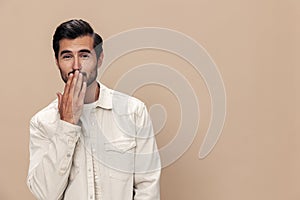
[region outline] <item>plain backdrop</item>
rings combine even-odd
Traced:
[[[26,185],[26,179],[29,161],[29,119],[39,110],[56,98],[55,93],[64,87],[55,64],[51,44],[52,34],[57,25],[68,19],[81,18],[89,21],[104,39],[129,29],[145,27],[162,27],[178,31],[192,38],[204,47],[217,65],[226,87],[227,103],[227,115],[223,131],[219,141],[209,156],[202,160],[198,158],[198,153],[208,127],[211,115],[211,106],[208,92],[202,77],[195,73],[188,62],[167,52],[148,50],[137,51],[121,57],[113,63],[101,78],[102,82],[113,88],[119,78],[133,67],[142,64],[152,62],[167,64],[185,76],[195,90],[198,99],[201,116],[197,135],[189,149],[173,164],[163,169],[161,180],[161,200],[296,200],[300,199],[300,139],[299,106],[300,94],[299,89],[300,79],[299,75],[300,29],[299,25],[300,13],[300,2],[296,0],[188,0],[184,1],[174,0],[161,0],[143,1],[139,0],[121,1],[109,0],[74,1],[0,0],[0,66],[1,116],[0,163],[0,200],[28,199],[34,199]],[[180,122],[179,105],[175,95],[165,88],[153,85],[139,88],[133,95],[144,101],[148,107],[155,104],[163,105],[167,114],[167,119],[164,127],[157,135],[158,146],[161,148],[174,138]]]

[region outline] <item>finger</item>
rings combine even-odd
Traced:
[[[67,100],[69,105],[73,105],[74,101],[73,99],[74,97],[74,92],[78,77],[79,72],[77,69],[74,73],[72,81],[70,85],[68,100]]]
[[[83,81],[83,77],[82,73],[79,73],[77,81],[74,92],[74,100],[75,102],[78,98],[82,87]]]
[[[87,87],[87,83],[84,81],[82,85],[81,92],[80,90],[78,101],[84,103],[84,100]]]
[[[64,92],[62,97],[62,101],[61,103],[65,104],[67,103],[70,91],[71,84],[73,79],[73,75],[74,77],[73,73],[71,73],[68,78],[68,80],[66,84],[65,85]]]

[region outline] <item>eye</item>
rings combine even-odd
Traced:
[[[90,56],[90,54],[88,53],[84,53],[79,56],[84,59],[88,59]]]
[[[62,59],[69,59],[73,57],[69,54],[66,54],[62,56]]]

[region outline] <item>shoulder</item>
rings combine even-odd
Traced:
[[[119,114],[127,114],[138,113],[145,108],[145,104],[139,99],[130,95],[126,94],[122,92],[107,88],[109,91],[111,95],[112,107],[113,111]]]

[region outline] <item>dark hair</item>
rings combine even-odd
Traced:
[[[87,21],[86,23],[86,21],[79,19],[80,20],[74,19],[68,21],[64,22],[57,27],[53,36],[53,49],[55,54],[55,58],[58,59],[59,45],[59,41],[63,39],[74,39],[78,37],[86,36],[88,35],[93,37],[94,38],[94,42],[93,46],[95,50],[98,59],[102,50],[102,45],[103,41],[100,35],[94,32],[94,31]]]

